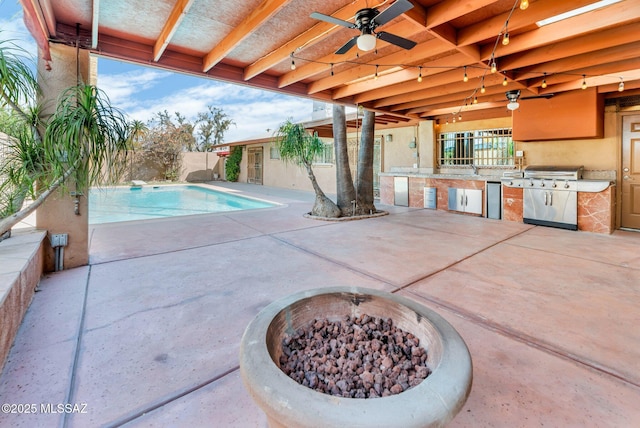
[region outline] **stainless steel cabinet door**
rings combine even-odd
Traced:
[[[464,211],[469,213],[478,214],[482,214],[483,208],[483,193],[481,189],[464,189],[464,197],[465,207]]]

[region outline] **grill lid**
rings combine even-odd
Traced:
[[[542,165],[533,165],[526,167],[524,173],[524,178],[543,178],[556,179],[577,180],[582,178],[584,167],[582,166],[564,166]]]

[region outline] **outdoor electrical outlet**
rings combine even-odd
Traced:
[[[516,150],[516,157],[522,158],[524,156],[524,152],[522,150],[518,150],[517,152]]]
[[[50,239],[52,247],[62,247],[67,246],[68,242],[68,234],[52,234]]]

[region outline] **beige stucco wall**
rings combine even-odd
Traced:
[[[75,214],[74,205],[76,198],[63,191],[58,191],[48,198],[42,206],[36,210],[36,228],[48,231],[49,235],[54,234],[68,234],[68,245],[64,249],[63,265],[64,269],[86,265],[89,259],[88,250],[88,198],[83,195],[78,197],[79,209],[79,214]],[[41,96],[43,100],[44,114],[51,113],[55,108],[57,99],[63,91],[76,84],[78,80],[93,83],[91,78],[90,67],[91,62],[87,51],[81,50],[77,54],[75,48],[58,44],[50,44],[51,60],[51,69],[47,70],[46,64],[39,54],[38,72],[41,77],[38,80],[42,90]],[[44,244],[44,271],[52,271],[55,267],[55,253],[47,239]],[[69,191],[74,191],[72,182]],[[76,76],[77,71],[81,72],[80,76]]]
[[[303,168],[296,165],[284,162],[279,159],[271,159],[270,154],[271,143],[264,143],[248,146],[252,148],[263,147],[263,185],[283,188],[313,191],[311,184],[306,172]],[[336,192],[335,168],[334,165],[321,164],[313,165],[313,170],[319,185],[324,192],[331,194]],[[244,148],[241,166],[240,182],[247,182],[247,147]]]
[[[382,154],[382,171],[389,171],[391,167],[407,167],[411,168],[420,163],[420,157],[421,149],[425,148],[419,144],[418,128],[414,126],[408,127],[396,128],[378,131],[377,130],[376,135],[384,135]],[[411,142],[416,142],[416,148],[410,147]],[[387,136],[392,135],[392,140],[388,141]]]
[[[181,173],[179,179],[181,181],[195,182],[202,181],[209,181],[214,179],[214,173],[220,174],[222,168],[223,158],[218,157],[215,153],[209,152],[187,152],[182,154],[182,164]]]

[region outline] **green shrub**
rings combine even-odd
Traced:
[[[226,175],[226,180],[232,182],[237,182],[240,174],[240,164],[242,159],[243,147],[241,146],[237,146],[232,148],[231,153],[228,158],[225,165]]]

